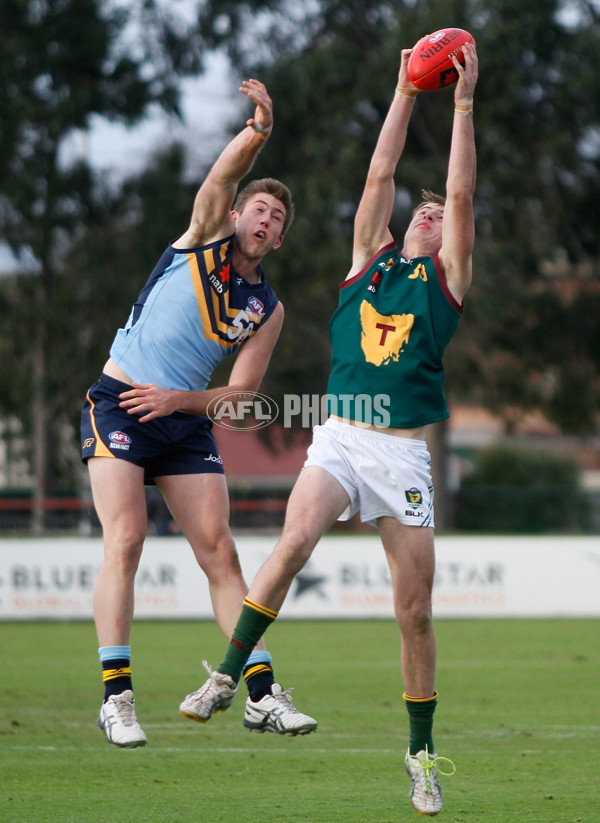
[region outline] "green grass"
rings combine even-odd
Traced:
[[[389,823],[417,819],[408,802],[409,781],[402,770],[408,727],[399,674],[399,639],[395,623],[385,621],[307,622],[281,621],[268,632],[278,678],[284,686],[295,685],[297,705],[320,720],[317,734],[296,738],[251,734],[242,728],[243,696],[204,726],[178,716],[179,701],[206,678],[200,658],[219,664],[225,645],[213,623],[136,622],[132,639],[137,712],[150,741],[144,749],[120,750],[108,745],[95,725],[102,694],[94,628],[90,623],[0,623],[2,662],[0,686],[0,822],[5,823],[172,823],[228,821],[294,823]],[[456,762],[457,774],[443,780],[445,806],[440,820],[480,823],[600,821],[600,712],[597,687],[600,680],[599,621],[592,620],[438,621],[438,687],[440,696],[435,729],[436,749]]]

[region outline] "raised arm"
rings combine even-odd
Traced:
[[[352,267],[348,277],[357,273],[380,248],[393,239],[389,227],[395,196],[395,188],[394,177],[397,165],[403,150],[408,126],[415,98],[419,91],[408,79],[407,66],[412,49],[402,50],[398,85],[382,128],[371,160],[363,193],[355,218]]]
[[[243,81],[240,91],[248,96],[256,105],[255,115],[247,121],[246,127],[226,146],[214,164],[196,195],[189,229],[173,244],[177,248],[191,248],[205,244],[233,233],[234,227],[231,211],[240,180],[248,173],[271,131],[273,123],[273,108],[271,99],[264,85],[255,79]]]
[[[449,289],[457,301],[461,302],[470,286],[472,277],[472,255],[474,240],[473,198],[476,176],[476,156],[473,121],[473,97],[478,74],[478,65],[476,49],[472,43],[462,47],[465,60],[464,70],[454,57],[454,63],[460,75],[454,94],[455,108],[446,189],[446,196],[442,232],[442,245],[439,254]]]

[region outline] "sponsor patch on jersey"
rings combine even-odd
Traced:
[[[231,272],[231,267],[230,263],[226,263],[219,269],[209,273],[208,277],[211,288],[220,295],[224,294],[228,291],[229,287]]]
[[[209,456],[204,458],[205,461],[210,462],[216,463],[222,465],[223,463],[222,458],[219,456],[211,453]]]

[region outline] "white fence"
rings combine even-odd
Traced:
[[[503,617],[600,616],[600,537],[515,537],[441,536],[437,538],[437,567],[434,591],[435,617]],[[93,589],[102,558],[102,544],[99,538],[18,538],[0,540],[0,620],[63,619],[92,619]],[[377,535],[323,537],[306,568],[296,577],[281,613],[282,618],[377,618],[393,616],[392,593],[386,561]],[[176,537],[148,538],[136,580],[136,617],[150,619],[205,619],[213,616],[205,577],[197,565],[186,540]],[[246,579],[250,581],[275,544],[275,538],[240,536],[236,539]]]

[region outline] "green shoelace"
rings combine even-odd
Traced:
[[[432,793],[431,774],[432,769],[436,768],[439,773],[445,776],[451,776],[455,774],[456,770],[455,764],[448,758],[441,756],[437,756],[432,761],[429,757],[427,746],[425,749],[425,759],[415,758],[412,759],[411,766],[421,769],[424,773],[426,791]],[[451,768],[451,771],[444,771],[440,766],[440,762],[449,764],[447,768]]]

